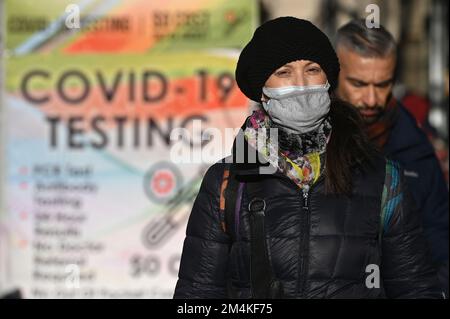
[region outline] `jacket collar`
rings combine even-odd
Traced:
[[[434,150],[424,132],[419,128],[415,119],[401,104],[398,105],[399,111],[399,115],[396,122],[391,130],[388,140],[383,149],[384,153],[389,156],[405,158],[403,159],[410,161],[428,156],[434,154]]]
[[[240,129],[233,143],[232,151],[232,155],[222,161],[231,162],[234,171],[236,175],[250,177],[276,177],[289,178],[281,172],[267,161],[258,152],[254,147],[250,145],[244,137],[244,131],[248,117]]]

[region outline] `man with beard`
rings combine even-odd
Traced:
[[[339,29],[336,38],[336,49],[341,66],[338,88],[335,93],[340,98],[352,104],[358,109],[366,125],[366,131],[373,142],[387,157],[398,162],[403,166],[405,178],[417,205],[422,214],[423,226],[440,279],[443,288],[448,295],[448,191],[445,180],[432,146],[423,131],[418,127],[414,118],[392,95],[397,57],[397,46],[391,34],[384,27],[374,28],[368,28],[363,20],[353,20]]]

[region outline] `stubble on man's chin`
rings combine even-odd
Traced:
[[[361,109],[358,109],[358,110],[363,121],[365,125],[371,125],[375,123],[381,119],[384,113],[384,108],[380,107],[377,108],[378,113],[372,116],[365,116],[361,113]]]
[[[368,116],[362,116],[361,114],[362,121],[363,119],[364,124],[368,126],[371,125],[375,123],[379,120],[380,116],[380,114],[379,114],[375,116],[366,117]]]

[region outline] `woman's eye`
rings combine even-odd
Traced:
[[[311,74],[317,74],[321,72],[321,69],[319,68],[314,67],[312,68],[307,69],[307,72]]]
[[[281,71],[276,71],[275,74],[277,76],[284,76],[289,74],[289,71],[287,70],[279,70]]]

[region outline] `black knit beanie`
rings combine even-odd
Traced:
[[[237,83],[242,92],[249,98],[255,101],[260,102],[262,94],[262,88],[267,80],[274,71],[287,63],[298,60],[309,60],[318,63],[324,71],[331,86],[330,91],[336,87],[340,68],[337,56],[327,36],[315,26],[311,22],[293,17],[281,17],[266,22],[257,28],[251,40],[244,48],[240,55],[235,73]]]

